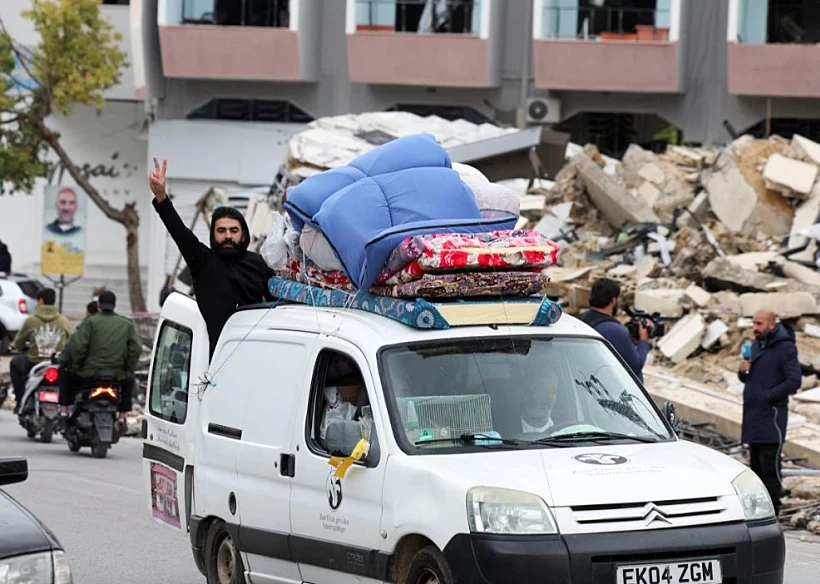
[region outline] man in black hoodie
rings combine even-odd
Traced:
[[[196,300],[208,329],[211,357],[224,324],[239,306],[260,303],[270,299],[267,282],[274,274],[259,254],[247,251],[250,240],[250,233],[243,215],[233,207],[217,207],[212,216],[210,236],[210,248],[199,241],[178,215],[166,193],[166,179],[167,161],[163,161],[162,168],[154,157],[155,170],[149,177],[150,188],[155,197],[153,205],[181,253],[191,272]]]

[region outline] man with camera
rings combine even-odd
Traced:
[[[618,311],[621,286],[612,279],[603,278],[595,281],[592,285],[589,302],[591,308],[580,315],[580,320],[593,328],[613,345],[638,378],[643,382],[642,370],[650,349],[649,339],[650,334],[646,324],[642,318],[636,322],[638,340],[636,345],[627,327],[614,318]]]

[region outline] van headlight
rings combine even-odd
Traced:
[[[534,494],[509,489],[486,487],[476,487],[467,492],[467,508],[468,520],[471,532],[475,533],[498,534],[531,535],[556,534],[558,530],[550,510],[542,498]]]
[[[0,560],[0,584],[72,584],[72,579],[70,571],[65,555],[62,551],[55,551],[17,556]]]
[[[732,484],[740,499],[743,508],[745,521],[755,521],[773,518],[775,517],[775,512],[773,504],[764,484],[756,474],[751,470],[746,470],[733,480]]]

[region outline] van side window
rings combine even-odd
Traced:
[[[361,438],[358,422],[364,413],[368,412],[370,403],[363,377],[354,360],[338,352],[327,350],[320,354],[314,373],[306,430],[308,442],[312,450],[320,454],[348,456]],[[371,437],[371,447],[376,438],[374,433]]]
[[[166,321],[162,326],[156,348],[151,381],[149,408],[152,414],[164,420],[174,423],[183,424],[187,417],[188,389],[192,339],[193,335],[191,330],[178,324]]]

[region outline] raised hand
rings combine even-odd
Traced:
[[[155,166],[155,170],[149,175],[149,186],[151,191],[154,195],[158,202],[162,202],[167,197],[166,188],[166,178],[167,160],[163,160],[161,168],[156,157],[154,157],[153,160]]]

